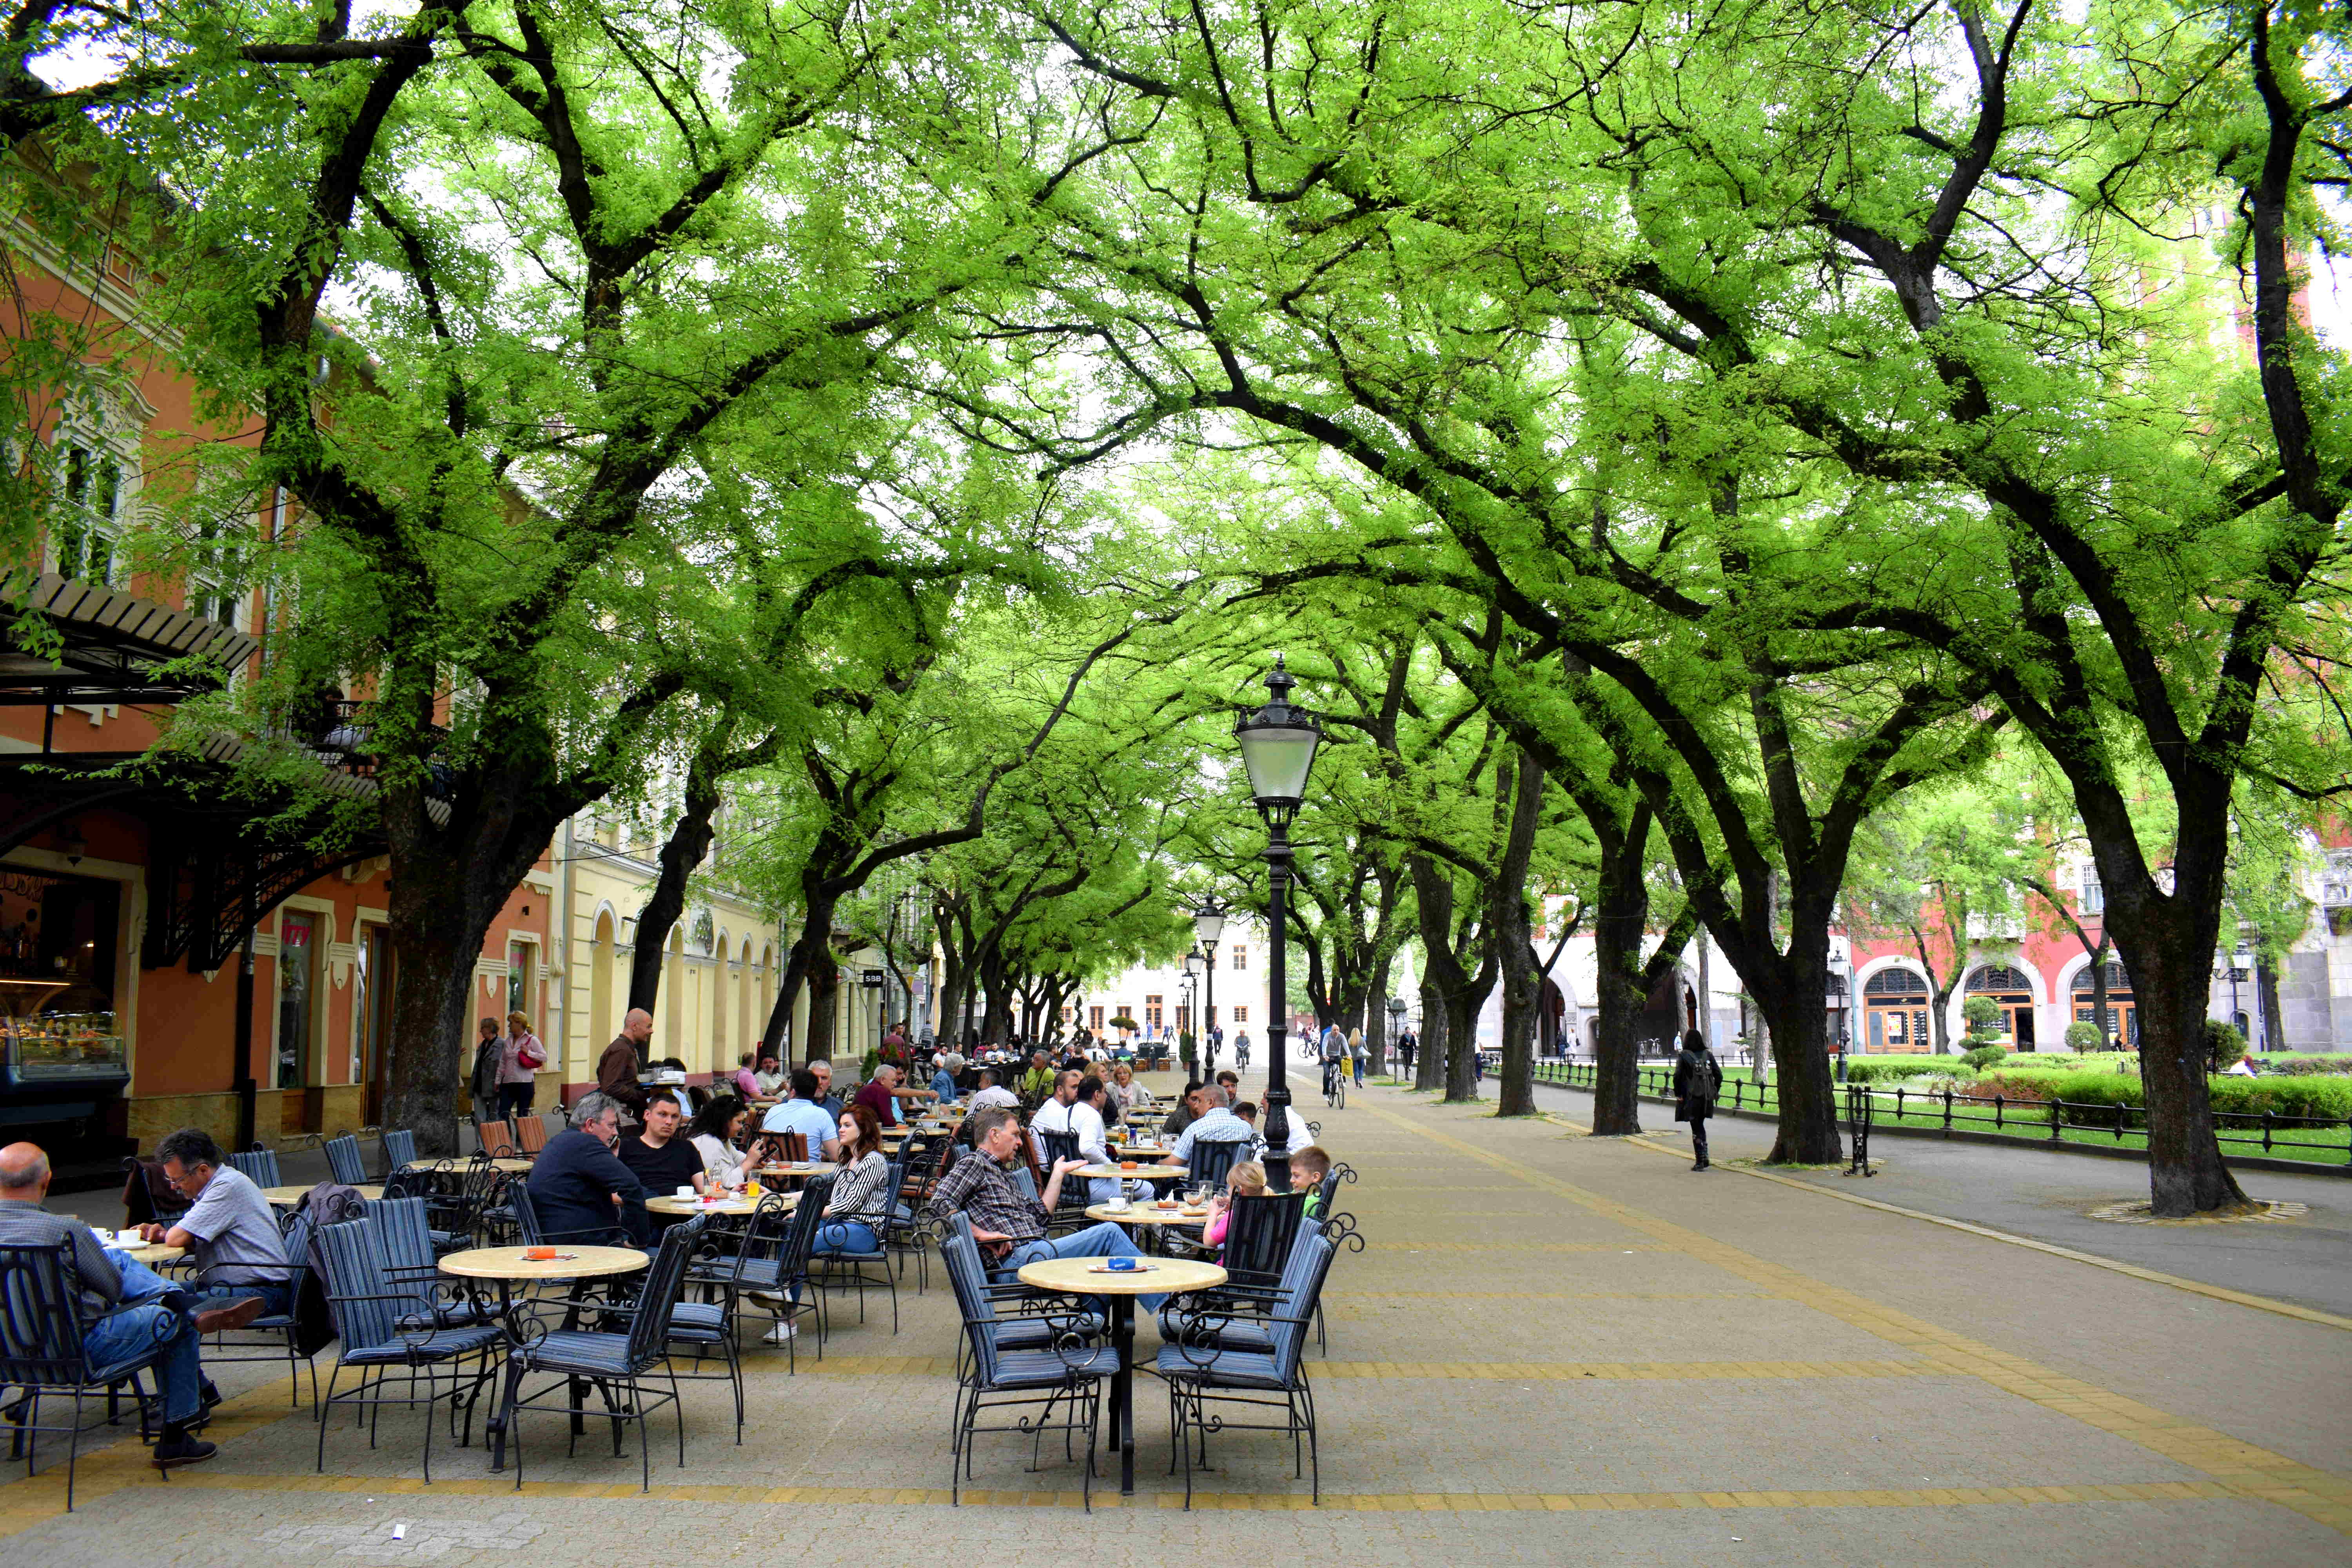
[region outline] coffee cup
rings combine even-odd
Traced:
[[[678,1185],[675,1190],[674,1195],[680,1199],[693,1199],[697,1194],[696,1188],[690,1184]]]

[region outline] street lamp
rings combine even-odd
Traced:
[[[1206,900],[1192,913],[1203,966],[1204,994],[1199,1035],[1202,1054],[1202,1081],[1214,1082],[1214,1039],[1210,1030],[1213,1020],[1213,975],[1216,949],[1227,914],[1225,907],[1213,898]]]
[[[1402,997],[1392,996],[1386,1005],[1391,1022],[1382,1054],[1399,1053],[1394,1059],[1402,1061],[1398,1042],[1402,1033],[1403,1021],[1407,1007]]]
[[[1321,736],[1319,718],[1288,700],[1287,693],[1296,684],[1279,654],[1265,681],[1270,698],[1258,710],[1236,722],[1234,733],[1247,771],[1254,802],[1267,826],[1270,838],[1263,856],[1269,865],[1269,919],[1271,929],[1267,1016],[1268,1081],[1265,1095],[1267,1178],[1270,1191],[1289,1190],[1289,1093],[1286,1082],[1286,900],[1293,854],[1287,832],[1303,802],[1306,784]]]

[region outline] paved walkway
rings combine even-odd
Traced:
[[[2309,1212],[2290,1223],[2123,1224],[2087,1217],[2092,1210],[2147,1196],[2146,1163],[2095,1155],[1885,1133],[1882,1128],[1871,1142],[1872,1178],[1851,1178],[1833,1171],[1784,1171],[1773,1174],[1851,1198],[1869,1200],[1977,1225],[2130,1265],[2352,1318],[2352,1172],[2295,1173],[2246,1169],[2238,1178],[2250,1197],[2304,1204]],[[1710,1152],[1717,1161],[1759,1160],[1770,1152],[1774,1125],[1768,1120],[1725,1116],[1710,1121]],[[1645,1138],[1688,1155],[1686,1131],[1673,1121],[1671,1106],[1644,1100],[1641,1111]],[[1579,1125],[1590,1121],[1592,1097],[1583,1091],[1538,1085],[1538,1105]]]
[[[1328,1350],[1317,1363],[1325,1507],[1312,1510],[1280,1441],[1240,1433],[1217,1440],[1202,1510],[1250,1510],[1248,1521],[1186,1518],[1168,1478],[1163,1405],[1141,1399],[1139,1497],[1079,1517],[1074,1466],[1025,1472],[1026,1445],[1000,1437],[983,1447],[964,1510],[944,1506],[954,1322],[943,1288],[909,1300],[897,1338],[885,1308],[859,1328],[851,1306],[824,1363],[754,1352],[751,1431],[734,1446],[722,1388],[688,1390],[689,1466],[656,1453],[653,1494],[594,1441],[565,1459],[551,1420],[528,1427],[530,1484],[486,1476],[479,1454],[436,1447],[436,1485],[417,1479],[415,1419],[387,1412],[378,1448],[339,1422],[318,1476],[311,1421],[288,1413],[282,1379],[233,1400],[223,1458],[163,1484],[127,1445],[84,1460],[80,1510],[63,1517],[60,1476],[0,1486],[0,1547],[13,1568],[47,1564],[392,1563],[760,1563],[788,1557],[991,1548],[1010,1558],[1354,1562],[1762,1563],[2340,1564],[2352,1560],[2352,1412],[2340,1396],[2352,1356],[2348,1331],[1735,1172],[1699,1175],[1660,1149],[1373,1089],[1338,1112],[1303,1106],[1362,1179],[1344,1195],[1372,1243],[1334,1272]]]

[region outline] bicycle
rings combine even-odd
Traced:
[[[1344,1109],[1348,1074],[1343,1064],[1336,1061],[1325,1061],[1323,1065],[1325,1099],[1331,1109]]]

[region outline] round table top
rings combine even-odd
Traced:
[[[538,1262],[524,1258],[525,1247],[514,1247],[473,1249],[448,1254],[438,1260],[439,1270],[461,1277],[512,1280],[566,1279],[644,1271],[650,1264],[649,1255],[637,1249],[594,1246],[558,1247],[559,1258]]]
[[[1156,1160],[1164,1159],[1174,1152],[1171,1146],[1148,1145],[1129,1145],[1110,1144],[1109,1149],[1115,1157],[1145,1160]]]
[[[1225,1283],[1227,1272],[1218,1265],[1192,1260],[1160,1258],[1147,1259],[1147,1267],[1132,1271],[1099,1271],[1105,1260],[1098,1258],[1045,1258],[1023,1266],[1017,1273],[1022,1283],[1037,1289],[1084,1295],[1154,1295],[1202,1289]]]
[[[698,1198],[683,1198],[670,1195],[646,1199],[645,1207],[651,1212],[670,1215],[718,1214],[733,1215],[749,1215],[757,1208],[759,1200],[735,1194],[715,1202],[705,1202]],[[796,1198],[796,1194],[782,1194],[790,1198]]]
[[[136,1233],[129,1230],[111,1232],[93,1227],[100,1245],[124,1253],[141,1264],[150,1266],[169,1262],[186,1256],[186,1249],[163,1243],[150,1243],[140,1240]]]
[[[1189,1167],[1150,1163],[1141,1163],[1130,1169],[1117,1164],[1104,1165],[1090,1165],[1080,1168],[1076,1173],[1086,1177],[1097,1179],[1181,1179],[1189,1174]]]
[[[1190,1212],[1181,1209],[1160,1209],[1148,1204],[1132,1204],[1122,1211],[1106,1204],[1092,1205],[1085,1211],[1089,1218],[1118,1224],[1144,1224],[1167,1226],[1205,1227],[1212,1216],[1206,1208]]]
[[[776,1177],[782,1178],[811,1176],[823,1173],[833,1167],[824,1162],[805,1162],[798,1163],[776,1163],[759,1167],[755,1173],[763,1178]]]
[[[313,1188],[310,1184],[276,1186],[261,1189],[262,1194],[272,1205],[292,1206],[299,1204]],[[381,1184],[357,1185],[352,1189],[366,1201],[377,1201],[383,1197],[383,1190]]]
[[[401,1168],[404,1171],[432,1171],[446,1163],[454,1171],[462,1172],[473,1163],[471,1157],[458,1156],[445,1162],[422,1159],[409,1163]],[[498,1157],[488,1162],[494,1169],[506,1173],[527,1173],[533,1168],[530,1160],[514,1157]]]

